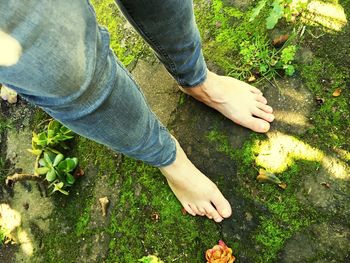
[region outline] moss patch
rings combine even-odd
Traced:
[[[147,254],[157,254],[166,262],[171,262],[174,260],[181,262],[202,262],[204,255],[203,247],[210,247],[220,239],[220,235],[216,224],[205,219],[194,218],[189,215],[183,215],[181,211],[181,206],[170,190],[162,175],[158,169],[144,164],[140,162],[125,158],[120,169],[120,173],[123,179],[120,200],[113,213],[111,225],[108,230],[111,235],[115,237],[111,241],[109,259],[112,262],[118,262],[121,258],[126,262],[136,262],[138,259]]]

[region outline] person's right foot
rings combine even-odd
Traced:
[[[215,184],[196,168],[188,158],[175,138],[177,151],[175,162],[165,167],[160,168],[160,171],[165,175],[170,187],[187,212],[192,215],[205,215],[209,218],[214,220],[217,222],[221,222],[225,218],[229,217],[232,213],[230,204],[224,197]]]

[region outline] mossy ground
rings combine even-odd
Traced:
[[[105,147],[79,137],[74,141],[72,154],[79,157],[81,167],[85,169],[87,174],[95,174],[77,181],[71,189],[71,193],[68,197],[56,195],[52,198],[57,207],[51,217],[50,233],[35,233],[42,241],[42,256],[46,262],[71,262],[80,257],[81,250],[77,246],[86,244],[85,259],[89,258],[94,243],[84,244],[86,240],[101,232],[108,236],[108,248],[104,260],[108,262],[133,262],[147,254],[157,254],[166,262],[203,262],[205,250],[216,244],[218,240],[222,239],[221,226],[205,219],[182,214],[180,205],[168,187],[166,181],[157,169],[126,157],[121,157]],[[258,183],[255,179],[260,167],[256,163],[256,157],[259,152],[258,145],[269,139],[264,135],[252,135],[239,150],[233,147],[228,132],[215,128],[205,134],[202,139],[217,151],[237,165],[236,189],[242,198],[257,203],[266,208],[265,212],[260,214],[259,222],[255,230],[247,234],[255,251],[250,248],[251,258],[256,262],[275,262],[286,241],[297,232],[316,222],[325,223],[330,220],[330,216],[310,205],[302,204],[296,195],[302,183],[301,179],[319,169],[321,164],[316,161],[296,160],[284,171],[277,175],[289,186],[284,191],[273,185]],[[271,60],[278,58],[277,51],[270,43],[269,33],[261,22],[268,14],[263,10],[260,20],[248,21],[254,4],[248,2],[244,7],[234,7],[231,1],[211,0],[194,0],[197,20],[203,39],[204,53],[210,66],[218,71],[245,80],[252,75],[273,79],[282,73],[271,65]],[[315,39],[309,34],[294,42],[300,49],[304,46],[310,46],[314,57],[306,64],[296,64],[297,72],[295,77],[300,78],[318,101],[311,114],[312,127],[304,134],[295,137],[327,153],[334,154],[340,150],[349,151],[350,123],[349,92],[350,72],[347,65],[326,56],[324,47],[337,49],[336,44],[332,47],[321,39]],[[111,47],[125,66],[132,65],[138,58],[150,56],[150,51],[146,44],[133,32],[125,29],[124,20],[118,13],[117,6],[110,0],[93,0],[99,22],[107,27],[111,35]],[[118,188],[118,196],[110,210],[110,217],[105,224],[97,227],[90,227],[94,199],[93,190],[98,180],[106,177],[109,188]],[[246,245],[237,241],[227,240],[238,259],[242,250],[247,249]],[[33,127],[48,116],[37,109],[32,121]],[[349,24],[341,32],[335,33],[334,37],[350,36]],[[0,120],[0,134],[9,129],[8,122]],[[349,1],[340,1],[340,2],[350,16]],[[339,87],[342,91],[341,95],[335,98],[332,94]],[[183,107],[188,101],[182,96],[178,107]],[[264,64],[268,67],[266,73],[261,75],[259,71]],[[292,30],[292,26],[281,23],[284,31]],[[349,154],[345,154],[343,158],[349,165],[350,159]],[[224,178],[218,178],[218,185],[225,185]],[[0,159],[0,174],[3,167]]]

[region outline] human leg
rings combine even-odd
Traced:
[[[0,50],[2,50],[0,61],[0,82],[14,89],[29,101],[41,107],[51,115],[76,132],[84,136],[106,145],[115,150],[158,167],[168,165],[174,161],[176,152],[175,144],[167,131],[152,113],[139,89],[128,73],[115,58],[109,47],[109,36],[106,30],[98,26],[92,9],[87,1],[40,1],[0,0]]]
[[[186,0],[174,0],[170,1],[162,0],[136,0],[132,1],[124,0],[116,0],[122,11],[130,22],[135,28],[151,46],[155,51],[160,60],[175,79],[184,92],[203,102],[217,110],[236,123],[251,129],[257,132],[265,132],[269,130],[270,126],[269,122],[273,121],[274,117],[272,113],[272,108],[267,105],[267,101],[259,90],[238,80],[231,78],[219,76],[207,70],[201,49],[201,45],[200,36],[194,18],[192,1]]]
[[[76,132],[130,156],[160,167],[175,190],[180,201],[192,215],[208,213],[218,222],[223,219],[209,202],[199,197],[209,190],[216,196],[212,201],[217,203],[219,209],[226,210],[224,217],[230,216],[230,207],[215,185],[196,169],[187,158],[179,145],[175,146],[175,142],[150,110],[137,86],[126,71],[115,59],[109,48],[109,39],[107,31],[97,25],[92,9],[86,1],[38,1],[0,0],[0,50],[5,52],[0,53],[0,82],[14,89],[29,101],[41,107],[51,115]],[[206,205],[207,211],[202,204],[197,208],[198,200]],[[188,187],[197,184],[195,189]],[[178,150],[180,158],[175,155]]]

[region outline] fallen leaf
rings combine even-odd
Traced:
[[[109,197],[101,197],[103,198],[99,198],[99,202],[101,206],[102,216],[104,216],[104,218],[107,214],[107,210],[110,202],[108,198]]]
[[[256,77],[253,75],[252,75],[248,78],[248,82],[251,82],[249,83],[256,81]]]
[[[158,222],[160,218],[160,214],[157,212],[153,212],[151,216],[151,219],[156,222]]]
[[[281,183],[277,185],[279,186],[279,187],[284,190],[287,188],[287,184],[285,183]]]
[[[332,96],[335,97],[337,97],[341,95],[342,90],[339,88],[338,88],[333,92]]]
[[[330,183],[326,182],[322,182],[321,185],[322,185],[326,188],[330,188]]]
[[[75,170],[74,176],[78,178],[79,177],[85,176],[83,175],[85,174],[83,169],[79,167]]]
[[[280,179],[272,173],[267,171],[263,169],[260,169],[259,172],[259,174],[256,179],[260,182],[268,182],[277,184],[281,184],[282,183]]]
[[[275,47],[280,47],[288,40],[289,36],[288,34],[283,34],[285,35],[280,35],[276,37],[272,40],[272,45]]]
[[[264,182],[276,184],[283,190],[287,188],[287,184],[283,182],[274,174],[263,169],[261,169],[260,168],[259,173],[256,179],[260,182]]]

